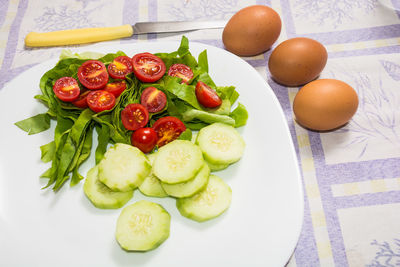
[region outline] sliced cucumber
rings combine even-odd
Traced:
[[[227,168],[230,164],[219,164],[211,163],[207,161],[205,161],[208,165],[210,169],[212,172],[217,171],[219,171]]]
[[[156,248],[168,238],[170,233],[170,222],[171,218],[169,213],[160,205],[146,200],[142,200],[128,206],[123,209],[117,221],[116,230],[116,239],[122,248],[129,251],[147,251]]]
[[[167,197],[168,195],[164,190],[162,186],[161,185],[161,181],[151,172],[144,180],[140,186],[138,187],[141,192],[145,195],[152,197]],[[148,154],[147,156],[151,164],[153,164],[155,157],[156,153],[151,153],[153,154]]]
[[[113,191],[101,182],[99,181],[98,176],[98,164],[88,171],[83,188],[85,194],[93,204],[95,207],[103,209],[117,209],[121,207],[127,203],[133,196],[133,191],[123,192],[117,192]]]
[[[204,157],[206,161],[212,164],[219,165],[229,164],[233,163],[237,161],[242,157],[245,147],[245,143],[241,135],[237,131],[234,127],[221,123],[214,123],[205,127],[200,130],[197,136],[196,142],[200,147],[203,153]]]
[[[216,217],[223,213],[230,205],[232,196],[232,192],[230,187],[219,177],[214,175],[210,175],[209,180],[207,187],[193,196],[188,198],[181,198],[176,200],[176,205],[180,213],[184,216],[190,219],[200,222],[206,221]]]
[[[99,164],[99,180],[114,191],[131,191],[136,188],[142,183],[144,179],[151,171],[151,166],[149,161],[143,153],[137,148],[126,144],[118,143],[107,151]]]
[[[198,146],[187,140],[174,140],[174,141],[163,146],[159,149],[155,158],[153,166],[153,172],[163,183],[173,184],[180,183],[193,179],[204,163],[202,152]]]
[[[193,195],[201,190],[207,185],[210,173],[210,169],[207,164],[203,164],[203,166],[197,174],[193,179],[186,182],[175,184],[171,184],[161,183],[166,193],[171,196],[179,198],[188,197]]]
[[[169,196],[165,191],[161,184],[161,181],[153,174],[149,174],[151,175],[147,176],[139,187],[140,192],[145,195],[151,197],[160,197],[160,198]]]

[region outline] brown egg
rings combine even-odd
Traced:
[[[241,56],[251,56],[263,53],[271,47],[274,42],[278,39],[281,29],[281,21],[278,13],[268,6],[260,5],[253,5],[242,9],[232,16],[226,25],[223,32],[222,39],[226,49],[235,54]]]
[[[357,110],[358,104],[358,97],[356,91],[346,83],[335,79],[319,79],[311,82],[301,88],[295,97],[293,105],[293,108],[296,119],[299,124],[309,129],[321,131],[331,130],[344,125],[350,120]]]
[[[271,53],[268,63],[269,68],[272,78],[279,83],[288,86],[299,86],[307,83],[318,77],[325,66],[327,61],[327,52],[324,46],[318,42],[312,39],[299,37],[300,38],[293,38],[285,41],[278,45]]]

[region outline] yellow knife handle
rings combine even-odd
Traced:
[[[66,30],[49,32],[42,33],[32,32],[28,33],[25,39],[25,45],[31,47],[57,46],[90,43],[129,37],[133,35],[133,29],[131,25],[127,24],[127,25],[118,26],[114,27],[94,28],[86,28]]]

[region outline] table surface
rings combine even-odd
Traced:
[[[301,167],[305,196],[304,202],[305,210],[302,232],[296,249],[287,266],[400,266],[400,14],[400,0],[319,0],[252,0],[158,0],[109,1],[103,0],[58,0],[52,1],[0,0],[0,89],[18,74],[47,59],[58,57],[62,48],[24,48],[24,36],[31,31],[49,31],[85,27],[104,27],[146,21],[228,19],[241,8],[255,4],[269,5],[280,14],[283,24],[280,37],[273,47],[287,39],[300,36],[312,38],[324,44],[329,54],[328,63],[319,78],[333,78],[345,81],[357,91],[359,98],[359,108],[350,123],[336,131],[320,133],[307,130],[298,125],[293,119],[292,104],[299,87],[284,87],[271,80],[267,65],[271,50],[259,56],[245,58],[269,84],[278,98],[286,116]],[[180,40],[181,34],[150,34],[125,39],[80,46],[88,49],[118,43],[130,43],[160,40]],[[223,48],[220,29],[184,33],[191,40]]]

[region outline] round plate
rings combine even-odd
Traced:
[[[40,146],[53,140],[54,122],[50,130],[34,135],[28,135],[13,124],[18,121],[48,110],[33,96],[40,93],[38,85],[42,75],[56,64],[57,58],[31,68],[6,85],[0,92],[0,235],[5,242],[0,242],[0,265],[47,266],[202,266],[283,266],[292,254],[300,233],[303,215],[303,190],[295,151],[284,114],[272,90],[255,69],[240,58],[222,49],[198,43],[190,43],[190,50],[194,56],[207,49],[210,75],[218,86],[235,85],[240,95],[238,101],[245,105],[249,113],[248,125],[238,129],[244,138],[246,145],[244,156],[239,162],[216,174],[224,179],[232,189],[233,194],[231,206],[223,215],[207,222],[199,223],[182,217],[176,208],[174,198],[151,198],[144,196],[137,190],[129,204],[144,198],[160,204],[172,215],[170,237],[157,249],[144,253],[127,252],[120,248],[115,239],[116,222],[121,210],[103,210],[95,208],[84,195],[82,188],[83,182],[71,188],[67,183],[57,194],[48,189],[41,190],[48,180],[38,178],[50,165],[40,162]],[[150,42],[106,47],[95,50],[106,53],[120,50],[131,56],[140,52],[173,52],[179,47],[179,42]],[[93,153],[80,169],[83,175],[95,164]]]

